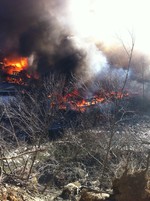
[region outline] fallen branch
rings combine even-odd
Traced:
[[[18,156],[6,157],[1,157],[0,160],[7,160],[19,158],[23,156],[28,154],[32,154],[38,152],[43,152],[47,149],[37,149],[35,150],[27,151],[17,155]]]

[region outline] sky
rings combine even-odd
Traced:
[[[135,48],[145,53],[150,55],[150,25],[149,20],[150,22],[150,13],[149,9],[150,1],[148,0],[70,0],[70,4],[69,6],[71,19],[73,23],[74,28],[78,34],[82,37],[93,38],[93,39],[104,43],[109,45],[119,42],[118,38],[121,38],[126,43],[130,43],[131,38],[129,32],[133,35],[135,39]]]

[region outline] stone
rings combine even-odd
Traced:
[[[83,189],[81,193],[81,197],[80,197],[79,201],[101,201],[108,200],[110,196],[108,193],[105,193],[94,190]]]
[[[74,197],[76,194],[77,196],[79,192],[81,187],[81,185],[78,181],[76,182],[70,183],[65,186],[64,187],[64,188],[61,195],[59,196],[62,197],[64,199],[70,199]]]

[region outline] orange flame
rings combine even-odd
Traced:
[[[64,109],[66,110],[68,106],[70,109],[82,112],[86,111],[87,108],[91,106],[95,106],[101,103],[108,102],[114,99],[121,99],[124,97],[128,97],[129,94],[127,92],[123,93],[119,92],[106,92],[105,94],[101,94],[95,95],[90,99],[85,99],[78,94],[80,93],[76,90],[75,90],[71,93],[69,93],[64,96],[62,96],[58,94],[53,94],[56,99],[51,103],[51,107],[55,107],[56,106],[60,109]],[[53,96],[49,95],[48,98],[50,98]]]
[[[23,57],[17,57],[13,58],[4,58],[4,62],[3,60],[4,65],[3,70],[7,73],[11,75],[18,73],[23,70],[27,69],[28,65],[28,59]]]

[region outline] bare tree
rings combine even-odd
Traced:
[[[41,82],[35,92],[35,87],[30,86],[30,90],[27,90],[22,93],[20,90],[16,96],[14,101],[3,105],[3,110],[0,125],[1,133],[1,137],[7,146],[1,146],[1,154],[0,159],[3,167],[3,171],[7,170],[5,169],[6,162],[10,170],[4,173],[7,174],[16,175],[16,171],[14,172],[19,166],[22,169],[19,174],[23,177],[27,169],[27,180],[28,180],[32,172],[38,154],[41,150],[41,146],[43,142],[47,142],[49,135],[49,130],[50,126],[55,119],[61,114],[57,108],[57,99],[56,93],[61,94],[63,90],[64,86],[64,76],[57,76],[53,74],[49,76],[49,78],[45,79],[44,82]],[[16,156],[10,156],[10,152],[15,146],[18,151]],[[23,161],[18,164],[17,159]],[[52,105],[56,105],[56,108]],[[25,143],[29,143],[29,146]]]
[[[104,174],[107,168],[108,161],[109,157],[109,154],[111,149],[113,138],[115,134],[118,123],[122,121],[127,113],[128,112],[122,103],[124,98],[124,93],[126,84],[127,84],[129,73],[130,68],[132,60],[134,47],[135,43],[134,38],[132,34],[130,34],[131,38],[131,46],[129,50],[127,48],[122,40],[120,40],[123,47],[127,55],[128,59],[128,63],[125,77],[123,81],[123,85],[118,87],[121,87],[119,91],[119,97],[117,92],[115,97],[114,95],[113,105],[114,109],[113,113],[110,113],[110,111],[107,112],[106,118],[109,123],[110,137],[108,141],[108,144],[104,161],[103,166],[102,172],[100,180],[101,185],[102,185],[104,178]],[[114,83],[114,85],[113,87],[115,92],[116,87],[118,88],[115,83],[111,81],[111,85],[112,84]],[[118,82],[117,84],[118,85]]]

